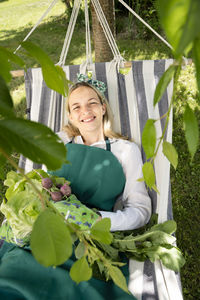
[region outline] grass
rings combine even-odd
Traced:
[[[177,242],[184,254],[186,259],[186,264],[181,271],[183,290],[185,300],[200,299],[200,288],[198,282],[200,275],[199,267],[200,261],[200,243],[199,220],[200,203],[199,190],[200,166],[200,148],[191,163],[190,156],[188,152],[183,130],[183,124],[182,120],[185,105],[189,102],[190,105],[194,110],[200,123],[200,106],[195,83],[193,66],[189,66],[183,70],[180,78],[174,108],[174,113],[173,142],[179,154],[179,163],[176,170],[171,168],[172,195],[174,212],[174,218],[178,224],[177,237]],[[33,0],[10,0],[8,1],[0,1],[0,44],[14,51],[44,11],[49,6],[49,1]],[[43,48],[49,55],[56,64],[59,60],[59,56],[61,51],[69,18],[65,15],[65,7],[60,0],[50,14],[35,31],[29,39]],[[126,60],[151,59],[170,58],[170,50],[161,42],[154,39],[146,40],[132,38],[132,33],[124,30],[122,25],[120,32],[117,36],[117,43],[122,54]],[[81,18],[79,20],[74,33],[66,62],[66,64],[79,64],[85,60],[85,42],[84,29]],[[11,93],[13,98],[17,114],[21,116],[25,116],[25,101],[24,78],[14,78],[10,84]],[[24,58],[29,67],[34,67],[39,66],[30,58],[25,56],[21,50],[18,54]],[[0,202],[3,197],[5,190],[2,180],[0,183]],[[4,168],[4,175],[10,170],[11,166],[7,165]],[[19,156],[15,154],[17,162]],[[13,66],[13,70],[19,67]]]

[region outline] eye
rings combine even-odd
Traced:
[[[75,108],[74,106],[72,110],[76,110],[75,111],[79,109],[81,107],[79,106],[75,106]]]

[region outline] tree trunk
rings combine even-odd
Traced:
[[[104,33],[100,23],[99,22],[94,9],[93,5],[91,3],[92,24],[93,39],[95,52],[95,61],[98,62],[102,62],[109,61],[113,59],[113,55]],[[100,4],[105,15],[106,19],[114,37],[115,37],[115,15],[114,4],[114,0],[99,0]]]
[[[63,0],[61,1],[65,3],[68,10],[70,10],[71,9],[70,0]],[[73,3],[72,2],[72,4],[73,4]]]

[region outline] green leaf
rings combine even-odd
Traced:
[[[74,280],[77,284],[80,283],[82,281],[88,281],[92,276],[92,269],[90,268],[86,259],[84,255],[83,257],[75,262],[72,266],[70,270],[70,275],[73,281]]]
[[[199,36],[200,20],[199,16],[200,8],[200,1],[198,0],[193,0],[187,1],[185,0],[185,8],[188,9],[187,12],[186,19],[182,28],[182,33],[176,51],[177,54],[184,54],[184,52],[188,47],[188,50],[191,43],[192,43],[197,36]],[[188,1],[189,3],[189,8],[188,5]]]
[[[54,213],[47,209],[40,214],[34,224],[33,229],[31,236],[31,243],[30,243],[33,255],[38,262],[47,267],[50,266],[55,266],[59,265],[63,263],[71,256],[72,252],[72,243],[70,234],[68,229],[62,218]]]
[[[142,169],[143,173],[144,179],[147,185],[150,189],[155,185],[155,175],[153,167],[151,163],[149,162],[145,162]]]
[[[38,216],[42,210],[41,202],[37,194],[29,191],[24,190],[25,182],[19,182],[18,187],[16,183],[16,185],[9,188],[6,192],[6,197],[8,201],[1,204],[1,211],[5,216],[9,223],[16,238],[22,240],[28,236],[29,236],[32,230],[32,227]],[[10,197],[7,197],[8,193]],[[8,192],[9,189],[9,193]]]
[[[3,78],[0,75],[0,115],[1,115],[5,117],[14,117],[13,102],[11,97],[10,94],[9,90]]]
[[[199,0],[165,0],[161,1],[157,0],[157,8],[160,19],[161,24],[166,34],[169,41],[173,48],[175,55],[178,58],[185,54],[183,53],[188,51],[190,47],[192,42],[197,35],[199,35],[199,29],[200,23],[199,12],[200,8],[199,4]]]
[[[12,78],[10,71],[11,69],[10,63],[6,60],[6,57],[2,57],[1,55],[0,64],[0,74],[2,77],[6,82],[10,82]]]
[[[66,75],[63,69],[59,66],[55,66],[58,74],[61,79],[63,83],[64,89],[64,94],[65,96],[68,95],[69,89],[69,84],[73,84],[73,82],[72,82],[66,78]]]
[[[123,274],[119,268],[114,266],[110,266],[108,269],[109,274],[112,279],[117,286],[118,286],[123,290],[129,294],[131,293],[128,290],[128,289],[127,285],[126,280]]]
[[[176,240],[177,239],[173,236],[169,234],[164,232],[165,231],[150,231],[150,236],[147,238],[150,239],[153,245],[168,244],[173,244]]]
[[[188,146],[189,151],[191,155],[192,160],[197,149],[199,141],[199,134],[198,123],[194,113],[191,108],[187,105],[185,110],[183,118],[185,130],[185,135]]]
[[[92,238],[105,244],[110,244],[112,240],[113,237],[111,233],[110,232],[111,222],[109,218],[103,218],[102,220],[97,222],[92,226],[91,231],[90,233]]]
[[[195,39],[193,49],[193,54],[195,66],[196,72],[197,88],[198,86],[199,93],[200,95],[200,38],[196,38],[198,39]]]
[[[2,161],[4,160],[3,157],[10,156],[11,152],[12,152],[12,148],[5,138],[4,139],[3,133],[0,132],[0,153],[2,156]]]
[[[132,237],[132,241],[135,242],[142,242],[151,241],[153,245],[167,244],[171,244],[175,242],[176,240],[176,238],[169,234],[163,231],[155,230],[151,229],[153,230],[148,231],[145,233],[141,235],[135,236],[137,237]],[[134,250],[135,248],[135,246],[128,248]]]
[[[178,154],[174,146],[170,143],[166,141],[164,141],[163,144],[163,153],[167,158],[171,164],[172,164],[175,169],[176,169],[178,162]]]
[[[10,119],[0,120],[0,140],[2,137],[10,147],[14,148],[17,152],[21,153],[26,157],[37,163],[44,164],[50,169],[54,170],[59,168],[62,164],[66,162],[66,148],[56,134],[52,132],[52,130],[45,126],[36,122],[31,121],[17,118]],[[3,145],[0,146],[3,147]]]
[[[96,241],[97,244],[105,253],[109,255],[112,260],[117,260],[118,258],[118,253],[119,253],[118,249],[115,248],[110,245],[102,243],[99,243]]]
[[[0,167],[1,165],[0,172],[0,179],[3,180],[5,175],[4,174],[3,168],[2,167],[4,164],[5,163],[1,161],[1,155],[0,157]]]
[[[181,267],[185,264],[185,260],[181,252],[178,248],[170,246],[169,246],[165,248],[164,247],[162,248],[159,254],[161,260],[164,266],[165,266],[170,269],[174,270],[175,272],[179,272]]]
[[[151,119],[147,120],[147,121],[143,130],[142,137],[142,143],[146,156],[147,160],[148,159],[154,155],[155,148],[156,144],[156,130],[154,124],[155,121]]]
[[[138,178],[137,181],[139,182],[143,182],[144,180],[143,176],[142,178]]]
[[[155,246],[148,249],[146,249],[147,254],[150,260],[153,262],[156,260],[160,259],[162,261],[163,265],[170,269],[176,271],[174,272],[179,272],[181,267],[185,264],[185,260],[180,250],[177,248],[173,246],[169,245],[164,245],[160,246]]]
[[[23,179],[23,178],[22,174],[16,172],[12,170],[8,172],[6,178],[5,182],[4,180],[4,185],[9,187],[11,186],[22,179]]]
[[[154,106],[160,101],[164,93],[172,78],[173,77],[175,72],[177,68],[177,66],[173,65],[171,65],[163,74],[158,83],[156,87],[156,88],[154,96]]]
[[[85,253],[85,246],[83,242],[79,242],[79,243],[75,250],[75,255],[77,259],[79,259],[83,257]]]
[[[155,192],[159,194],[159,190],[158,190],[156,185],[154,184],[152,187],[152,188]]]
[[[17,64],[23,68],[24,66],[25,68],[25,64],[23,60],[18,56],[11,51],[10,51],[7,49],[1,46],[0,47],[0,56],[1,58],[3,54],[5,58],[6,56],[7,58],[7,60],[11,61]]]
[[[19,57],[15,54],[5,48],[1,46],[0,47],[0,74],[4,79],[7,83],[8,82],[12,79],[12,77],[10,73],[11,69],[10,61],[14,62],[15,63],[24,68],[25,66],[24,61]]]
[[[27,51],[29,55],[35,58],[40,64],[42,69],[43,77],[48,87],[63,95],[64,96],[66,96],[68,91],[68,84],[72,82],[66,79],[66,77],[65,73],[61,67],[59,66],[55,66],[53,62],[50,58],[41,48],[30,42],[27,42],[27,41],[22,43],[22,47]]]
[[[135,237],[134,237],[131,235],[129,235],[124,238],[118,239],[114,239],[112,244],[116,247],[123,251],[127,249],[132,250],[136,248],[135,241]]]
[[[167,220],[169,221],[165,221],[164,223],[157,224],[151,227],[150,231],[154,231],[157,230],[162,231],[166,233],[171,234],[175,232],[177,228],[176,222],[173,220]]]
[[[105,266],[103,262],[102,261],[98,259],[97,261],[96,259],[96,262],[98,266],[100,272],[102,275],[105,269]]]
[[[1,166],[0,170],[2,170],[2,166],[6,163],[6,159],[1,153],[0,156],[0,168]]]

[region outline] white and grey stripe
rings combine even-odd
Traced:
[[[158,120],[155,124],[158,138],[162,133],[165,119],[159,119],[167,111],[172,94],[173,84],[169,85],[159,104],[153,107],[153,97],[156,85],[163,73],[173,61],[171,60],[149,60],[145,61],[132,61],[132,67],[127,75],[118,74],[116,63],[112,61],[107,63],[97,63],[92,65],[93,75],[97,79],[105,82],[108,88],[106,94],[114,115],[114,129],[132,138],[141,148],[143,159],[145,162],[145,154],[141,146],[141,137],[143,129],[148,118],[152,118]],[[173,291],[175,291],[177,300],[182,299],[182,295],[178,283],[179,279],[173,271],[167,270],[162,266],[160,262],[152,263],[148,261],[144,263],[131,260],[130,263],[130,278],[129,287],[138,300],[152,299],[153,300],[174,299]],[[40,122],[47,125],[55,131],[59,131],[66,121],[65,106],[65,99],[56,93],[48,89],[43,81],[40,69],[33,69],[28,71],[25,76],[27,101],[28,109],[30,109],[30,119]],[[168,219],[172,219],[172,211],[170,181],[170,165],[160,149],[154,164],[156,176],[156,183],[160,193],[156,194],[153,190],[149,192],[152,200],[153,211],[158,213],[160,223]],[[77,73],[84,72],[87,65],[83,64],[79,66],[65,66],[64,69],[69,80],[76,81]],[[21,167],[25,167],[26,171],[37,166],[28,160],[21,159],[20,162]],[[170,143],[172,139],[172,112],[165,137]]]

